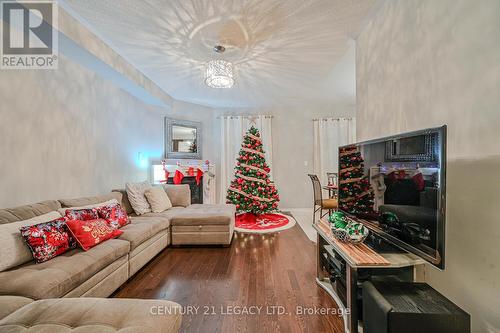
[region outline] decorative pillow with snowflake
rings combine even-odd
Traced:
[[[112,228],[118,229],[124,226],[130,222],[129,218],[125,210],[118,204],[111,204],[96,208],[98,212],[100,218],[105,219]]]
[[[47,261],[69,250],[77,247],[76,241],[72,236],[66,224],[66,218],[60,218],[52,221],[29,226],[21,227],[20,229],[21,235],[30,249],[35,260],[39,263]]]
[[[84,209],[67,209],[65,212],[65,217],[69,220],[79,220],[84,221],[98,219],[99,215],[97,209],[93,208],[86,208]]]

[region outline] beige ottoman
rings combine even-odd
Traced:
[[[172,245],[223,245],[227,246],[230,245],[234,231],[236,209],[234,205],[218,205],[194,204],[184,209],[171,218],[171,229]]]

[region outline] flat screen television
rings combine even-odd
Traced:
[[[339,209],[353,219],[362,223],[382,239],[404,250],[414,253],[437,267],[444,269],[445,263],[445,215],[446,193],[446,126],[442,126],[368,141],[345,146],[339,148]]]

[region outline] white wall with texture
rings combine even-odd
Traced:
[[[428,265],[425,272],[427,282],[471,314],[473,332],[500,332],[500,225],[499,221],[500,175],[500,48],[500,2],[496,0],[469,1],[465,0],[395,0],[387,2],[360,35],[357,41],[357,111],[358,139],[363,140],[408,131],[448,124],[446,268],[443,272]]]

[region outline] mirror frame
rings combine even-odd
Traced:
[[[164,154],[166,159],[193,159],[202,160],[202,124],[199,122],[175,119],[165,117],[165,144],[164,142],[165,153]],[[172,126],[191,127],[196,129],[197,151],[196,153],[182,152],[173,152],[173,147],[172,141],[173,133]]]

